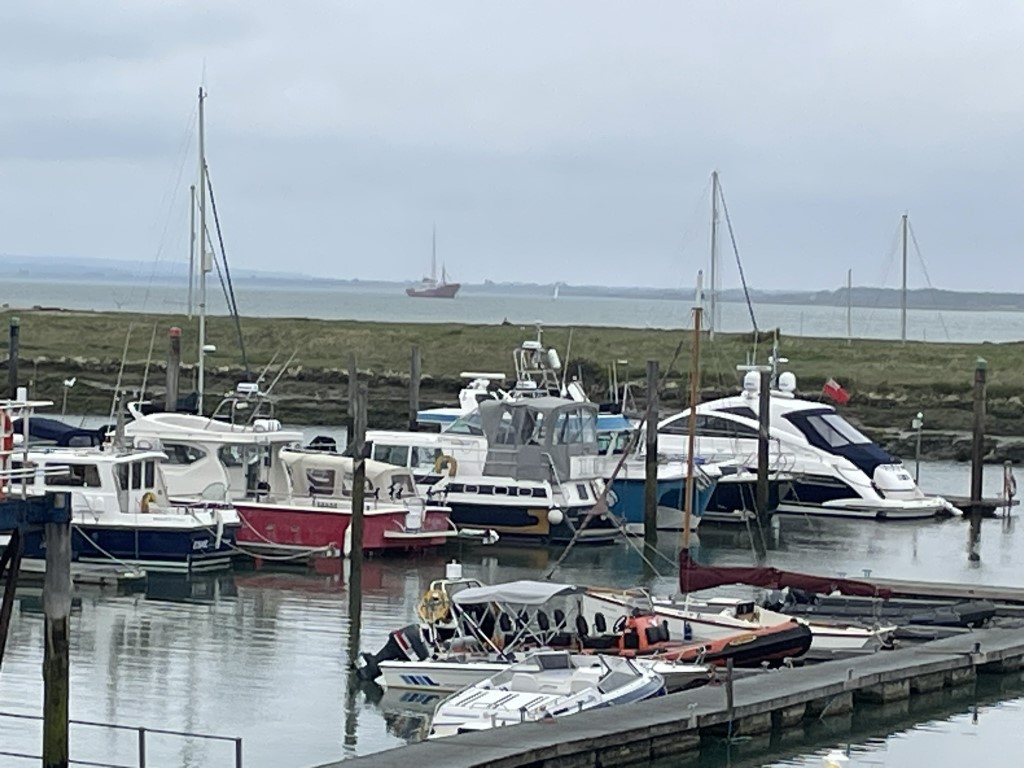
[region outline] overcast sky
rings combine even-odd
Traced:
[[[748,281],[760,288],[835,288],[853,267],[855,284],[898,285],[896,235],[900,213],[908,211],[933,285],[961,289],[1022,290],[1024,90],[1024,4],[1017,2],[758,2],[450,1],[79,0],[10,2],[0,5],[0,254],[187,260],[187,187],[195,179],[195,94],[200,81],[207,87],[207,155],[232,266],[351,278],[417,279],[429,265],[431,223],[437,224],[439,253],[456,279],[684,286],[708,263],[709,172],[719,170]],[[737,266],[726,248],[723,284],[738,287]],[[911,247],[910,285],[927,284]]]

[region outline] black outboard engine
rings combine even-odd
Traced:
[[[359,658],[363,663],[357,666],[356,673],[361,680],[372,681],[379,677],[381,673],[379,666],[380,662],[394,660],[423,661],[431,655],[427,645],[424,641],[419,625],[413,624],[401,628],[391,633],[387,642],[376,654],[362,653]]]

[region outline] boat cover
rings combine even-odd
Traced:
[[[781,589],[788,587],[826,594],[837,592],[848,595],[887,598],[892,596],[891,590],[878,587],[868,582],[859,581],[836,577],[821,576],[785,571],[769,567],[703,566],[692,559],[686,549],[680,551],[680,569],[679,580],[681,593],[708,589],[719,586],[740,583],[772,589]]]
[[[464,589],[456,593],[452,599],[457,604],[462,605],[494,602],[533,606],[541,605],[555,597],[582,592],[582,588],[576,586],[544,581],[521,580],[501,584]]]
[[[94,447],[102,445],[110,428],[106,427],[95,429],[88,429],[75,427],[55,419],[35,416],[29,420],[29,437],[33,439],[55,443],[58,447]],[[13,432],[18,435],[23,433],[22,419],[16,419],[13,425]]]

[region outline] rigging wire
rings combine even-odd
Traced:
[[[895,262],[895,256],[900,240],[900,234],[901,224],[898,222],[893,232],[885,266],[879,285],[883,288],[886,286],[890,272]],[[875,294],[874,304],[870,309],[866,322],[867,327],[866,332],[870,332],[870,328],[879,309],[882,298],[882,292],[878,290]]]
[[[755,346],[756,351],[757,339],[759,332],[741,259],[731,219],[725,198],[723,188],[719,179],[718,189],[723,211],[736,261],[740,279],[744,295],[754,332]]]
[[[908,230],[927,285],[933,291],[935,290],[931,280],[913,228],[908,217]],[[947,325],[941,312],[937,310],[938,318],[946,337],[947,342],[951,340]]]
[[[225,249],[221,226],[214,194],[212,182],[207,163],[206,175],[207,185],[210,197],[211,208],[220,249],[220,254],[227,283],[225,290],[225,296],[235,324],[243,365],[245,369],[247,380],[251,380],[251,373],[245,347],[238,308]]]

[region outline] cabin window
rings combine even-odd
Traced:
[[[151,489],[155,487],[155,460],[150,460],[145,462],[144,467],[144,487]]]
[[[128,490],[130,482],[129,481],[129,464],[118,464],[115,468],[115,474],[118,484],[119,490]]]
[[[389,499],[394,500],[399,500],[415,496],[415,486],[411,475],[402,473],[392,475],[387,486]],[[373,486],[368,486],[368,493],[370,488]]]
[[[696,435],[703,437],[738,439],[758,439],[758,430],[728,419],[699,413],[696,417]],[[687,421],[685,419],[682,424],[686,425]],[[684,428],[683,434],[687,434]]]
[[[11,461],[11,474],[10,483],[15,484],[34,485],[36,467],[34,463],[25,463],[18,461]]]
[[[758,417],[750,407],[744,406],[732,406],[715,409],[719,412],[736,415],[756,421],[758,420]]]
[[[318,495],[333,495],[336,482],[336,474],[335,470],[329,469],[306,469],[306,476],[308,487],[308,491],[311,496]]]
[[[142,464],[138,462],[129,465],[130,467],[130,475],[131,489],[136,490],[140,489],[142,486]]]
[[[592,412],[581,409],[575,409],[558,414],[556,419],[552,442],[556,444],[594,444],[597,440],[596,417]]]
[[[818,442],[812,439],[815,434],[829,446],[833,448],[837,448],[853,444],[864,444],[872,442],[839,415],[834,413],[823,413],[825,414],[810,415],[801,420],[805,424],[800,424],[793,420],[801,430],[813,443]],[[808,434],[812,429],[814,434]]]
[[[163,449],[168,458],[166,460],[168,464],[185,466],[193,464],[206,457],[206,451],[194,446],[185,444],[177,444],[163,443]]]
[[[261,459],[258,450],[255,446],[226,445],[219,448],[217,453],[220,461],[226,467],[239,467],[257,462]]]
[[[413,447],[411,450],[411,456],[410,467],[415,470],[432,470],[436,459],[441,455],[440,449],[434,449],[426,447]]]
[[[94,487],[100,487],[101,485],[98,469],[95,465],[64,464],[47,467],[45,482],[47,486]]]
[[[587,501],[589,498],[587,487],[585,484],[577,484],[576,486],[577,492],[581,500]]]
[[[511,445],[513,446],[517,444],[517,435],[516,430],[513,424],[513,419],[510,413],[504,412],[498,424],[497,431],[494,440],[495,444],[502,445]]]
[[[471,413],[460,417],[453,422],[443,431],[455,434],[465,434],[483,436],[483,431],[479,411],[474,411]]]
[[[408,467],[410,447],[408,446],[379,444],[374,444],[372,459],[383,462],[396,466],[403,467]]]

